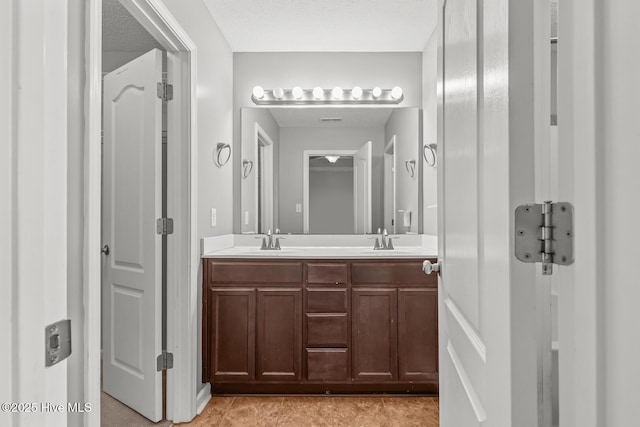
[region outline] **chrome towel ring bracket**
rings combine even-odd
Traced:
[[[216,149],[214,155],[214,163],[219,167],[226,165],[230,159],[231,153],[231,148],[230,144],[221,143],[217,143]]]
[[[243,169],[242,175],[244,179],[245,178],[246,178],[251,174],[253,166],[253,161],[244,159],[242,163]]]
[[[428,144],[424,145],[423,150],[423,155],[424,159],[428,166],[435,167],[437,162],[437,145],[432,143],[433,144]]]
[[[409,160],[405,161],[405,166],[407,170],[407,171],[411,177],[412,178],[414,178],[416,173],[416,160]]]

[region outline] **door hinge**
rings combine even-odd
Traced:
[[[515,243],[514,248],[516,257],[521,261],[531,263],[542,262],[542,271],[545,276],[553,273],[552,264],[569,265],[574,262],[573,233],[573,206],[566,202],[545,202],[541,204],[530,204],[518,206],[515,212]]]
[[[45,366],[47,367],[55,365],[65,359],[70,355],[72,350],[71,343],[71,323],[70,319],[65,319],[49,325],[45,327]]]
[[[157,371],[161,371],[171,369],[173,368],[173,354],[165,351],[163,349],[162,354],[160,354],[157,358]]]
[[[163,81],[164,82],[158,82],[157,85],[157,96],[164,101],[168,101],[173,99],[173,85],[169,84],[168,83]]]
[[[164,218],[158,218],[157,221],[157,234],[162,235],[166,235],[173,234],[173,219],[171,218],[166,218],[162,217]]]

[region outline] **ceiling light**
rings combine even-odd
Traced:
[[[313,97],[316,99],[320,99],[322,98],[324,94],[324,90],[320,87],[315,87],[313,90]]]
[[[337,160],[341,157],[339,156],[335,156],[327,155],[325,157],[329,163],[333,164],[337,162]]]
[[[392,89],[391,94],[392,98],[397,100],[401,98],[403,94],[403,89],[397,86]]]
[[[273,94],[276,99],[280,99],[283,97],[284,93],[283,89],[278,87],[273,90]]]
[[[292,94],[295,99],[301,99],[303,95],[303,89],[299,86],[297,86],[292,89]]]
[[[342,99],[344,93],[342,88],[338,86],[337,86],[333,88],[332,93],[332,97],[335,99]]]
[[[375,87],[372,91],[372,96],[375,98],[377,98],[381,96],[382,92],[381,88],[379,87]]]
[[[252,91],[254,98],[258,99],[262,99],[264,96],[265,92],[262,86],[255,86]]]
[[[351,94],[354,99],[359,99],[362,97],[363,91],[361,87],[357,86],[351,90]]]

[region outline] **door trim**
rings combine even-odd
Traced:
[[[309,160],[311,156],[339,155],[340,156],[352,156],[357,153],[358,150],[339,150],[324,149],[320,150],[304,150],[303,153],[303,227],[303,234],[309,234]]]
[[[254,232],[258,234],[261,223],[264,234],[266,228],[271,229],[275,232],[275,227],[277,223],[274,214],[274,158],[273,154],[274,148],[274,143],[272,139],[264,129],[256,122],[254,125],[254,158],[256,162],[254,174],[254,179],[256,184],[255,201],[256,212],[254,226]],[[268,219],[267,224],[263,224],[258,214],[258,202],[261,189],[258,185],[258,170],[262,176],[262,180],[265,190],[261,198],[267,198],[263,201],[268,213]],[[261,146],[265,148],[265,153],[267,158],[262,157],[262,161],[265,167],[258,162],[258,152]],[[265,213],[260,209],[261,215]]]
[[[166,418],[175,422],[190,421],[196,414],[196,389],[194,381],[197,375],[197,334],[182,334],[178,331],[197,331],[197,281],[199,260],[196,211],[197,193],[197,153],[196,74],[197,52],[196,46],[166,7],[160,0],[119,0],[122,4],[163,47],[167,52],[167,71],[174,88],[174,100],[168,104],[168,139],[181,143],[168,144],[167,214],[174,219],[174,234],[168,239],[167,292],[172,297],[167,299],[167,347],[174,355],[174,368],[167,372]],[[87,121],[85,129],[85,188],[84,193],[86,220],[85,226],[84,295],[84,338],[87,345],[84,349],[85,369],[84,391],[85,401],[100,402],[100,353],[101,255],[99,251],[101,218],[101,103],[102,0],[88,2],[86,19],[87,31],[86,47],[87,85],[85,89],[85,116]],[[95,410],[84,414],[84,425],[96,426],[100,425],[100,410]]]

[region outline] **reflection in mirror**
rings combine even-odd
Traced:
[[[413,176],[404,170],[405,162],[423,158],[420,137],[420,111],[416,108],[292,107],[242,108],[241,115],[241,141],[242,159],[254,163],[254,172],[246,179],[241,178],[241,221],[243,233],[261,233],[278,228],[284,233],[339,234],[367,234],[385,228],[391,233],[400,234],[421,232],[421,190],[423,162],[416,162]],[[404,169],[398,173],[398,164]]]

